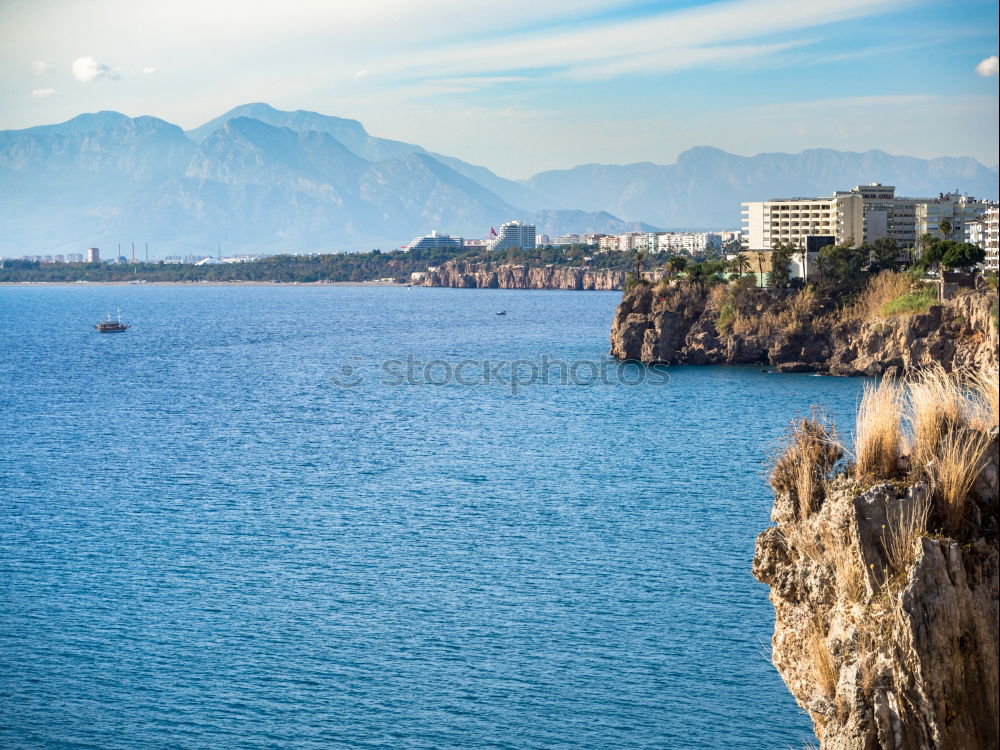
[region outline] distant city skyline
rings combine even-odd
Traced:
[[[584,163],[673,162],[680,151],[708,144],[741,155],[820,148],[862,151],[873,149],[921,157],[970,156],[991,167],[998,162],[997,3],[936,4],[920,0],[645,2],[504,0],[461,13],[444,0],[384,0],[360,4],[299,0],[283,4],[178,1],[171,4],[11,0],[0,6],[0,130],[63,121],[79,113],[108,109],[135,116],[147,113],[192,129],[233,106],[251,101],[357,119],[374,135],[408,141],[482,165],[510,179]]]

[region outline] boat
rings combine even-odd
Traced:
[[[501,316],[505,316],[507,313],[506,309],[502,311],[498,311],[497,310],[496,315]]]
[[[130,323],[123,322],[120,309],[118,309],[117,318],[113,318],[109,312],[104,319],[94,326],[97,331],[102,333],[119,332],[124,332],[130,327]]]

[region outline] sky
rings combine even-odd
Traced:
[[[191,0],[0,0],[0,130],[64,121],[82,112],[104,110],[161,117],[188,130],[242,103],[264,101],[280,109],[303,109],[360,120],[371,134],[410,142],[484,166],[510,179],[585,163],[674,162],[680,151],[705,144],[741,154],[823,148],[859,151],[874,149],[922,157],[971,156],[990,166],[998,162],[998,6],[995,0],[957,3],[921,0],[725,0],[717,2],[608,2],[604,0],[369,0],[199,1]]]

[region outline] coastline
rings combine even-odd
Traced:
[[[333,282],[327,281],[305,282],[257,281],[244,281],[150,281],[140,284],[134,284],[129,281],[119,281],[53,282],[43,281],[0,282],[0,287],[40,286],[69,287],[104,286],[135,286],[139,287],[154,286],[303,286],[340,286],[363,287],[404,287],[408,285],[379,281],[353,282]]]

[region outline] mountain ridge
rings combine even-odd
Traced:
[[[744,157],[705,145],[684,151],[671,166],[642,162],[624,165],[591,164],[542,172],[522,181],[507,180],[485,168],[408,143],[371,136],[359,121],[302,110],[282,111],[260,102],[241,105],[189,131],[150,115],[132,118],[112,110],[81,114],[62,123],[0,132],[0,197],[7,209],[0,218],[0,254],[35,254],[70,251],[131,239],[151,240],[162,252],[192,252],[224,242],[233,251],[329,250],[397,245],[433,229],[464,236],[484,236],[490,227],[512,218],[537,222],[540,234],[738,227],[740,202],[784,195],[821,195],[871,181],[897,184],[899,194],[936,194],[956,187],[983,197],[996,197],[997,171],[965,156],[925,160],[877,151],[858,152],[812,149],[796,154],[773,153]]]

